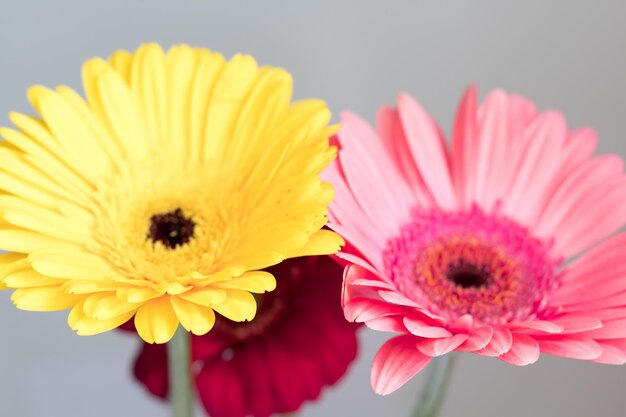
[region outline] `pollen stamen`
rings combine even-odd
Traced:
[[[149,232],[147,237],[155,243],[160,242],[166,247],[170,249],[174,249],[187,243],[193,238],[195,225],[193,220],[185,216],[180,208],[166,213],[153,215],[150,219],[150,225]]]
[[[433,313],[453,320],[467,314],[479,321],[492,324],[528,317],[536,311],[546,290],[552,283],[558,261],[549,259],[547,246],[531,236],[525,228],[505,218],[484,214],[478,209],[462,213],[450,213],[439,211],[419,212],[414,215],[413,221],[404,227],[400,236],[388,243],[385,258],[386,267],[399,289],[409,298],[429,307]]]

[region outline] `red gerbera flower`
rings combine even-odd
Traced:
[[[193,371],[196,377],[197,394],[210,417],[267,417],[275,413],[285,413],[297,411],[305,401],[317,399],[323,387],[333,385],[339,381],[357,354],[356,326],[345,321],[340,304],[341,280],[342,268],[329,258],[320,256],[287,260],[267,270],[277,277],[278,285],[276,291],[259,296],[257,317],[251,322],[237,323],[218,317],[214,329],[205,336],[192,336]],[[136,378],[154,395],[166,399],[168,391],[167,345],[154,345],[144,343],[135,364],[134,371]]]

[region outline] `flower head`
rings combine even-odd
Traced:
[[[340,146],[339,159],[329,167],[327,178],[335,184],[337,195],[330,208],[330,225],[349,242],[338,256],[349,262],[344,278],[343,309],[348,320],[362,322],[373,329],[400,333],[381,347],[372,366],[372,386],[379,394],[391,393],[423,368],[435,357],[456,350],[491,356],[516,365],[532,364],[543,353],[604,363],[626,363],[626,271],[622,261],[626,254],[626,234],[612,236],[626,221],[626,179],[621,158],[612,155],[593,157],[597,136],[589,129],[569,131],[560,112],[538,112],[530,101],[495,90],[478,109],[475,88],[470,88],[462,101],[454,127],[451,149],[446,143],[437,125],[411,96],[400,94],[397,108],[384,108],[379,112],[377,133],[355,115],[346,114],[337,140]]]
[[[214,330],[205,336],[192,336],[192,348],[198,397],[211,417],[268,417],[277,413],[289,413],[298,410],[304,401],[317,399],[323,387],[335,385],[346,372],[357,353],[356,326],[345,321],[340,308],[341,278],[342,268],[328,257],[306,257],[285,261],[267,270],[277,277],[278,287],[274,292],[260,296],[259,310],[255,319],[248,323],[236,323],[218,317]],[[168,391],[167,345],[144,344],[135,364],[135,376],[155,396],[166,398]]]
[[[1,128],[0,133],[6,140],[0,148],[0,249],[9,252],[0,258],[4,286],[16,289],[12,298],[19,309],[46,311],[72,308],[68,324],[80,334],[96,334],[116,327],[133,317],[138,331],[144,341],[162,343],[170,339],[179,323],[194,334],[205,334],[214,326],[215,311],[234,321],[251,320],[257,307],[252,294],[275,289],[274,276],[260,270],[292,256],[335,253],[342,239],[322,229],[333,188],[319,179],[320,172],[334,157],[334,148],[328,145],[330,113],[322,101],[308,100],[291,103],[292,77],[282,69],[258,66],[252,57],[239,54],[227,62],[219,53],[177,45],[165,53],[158,45],[144,45],[133,53],[118,51],[109,60],[93,59],[85,63],[82,76],[87,100],[65,86],[52,90],[38,86],[29,89],[28,97],[40,116],[10,115],[17,129]]]

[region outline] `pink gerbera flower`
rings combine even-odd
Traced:
[[[205,336],[192,336],[192,348],[197,394],[210,417],[268,417],[276,413],[287,413],[297,411],[305,401],[317,399],[323,387],[334,385],[342,378],[357,354],[356,326],[344,320],[340,307],[341,277],[342,268],[330,258],[319,256],[287,260],[267,270],[277,278],[278,285],[275,291],[259,296],[257,315],[252,322],[237,323],[218,317],[214,329]],[[135,376],[154,395],[165,398],[168,393],[167,345],[144,344],[134,366]]]
[[[626,234],[612,236],[626,221],[626,179],[621,158],[611,155],[593,157],[597,139],[592,129],[568,130],[563,116],[555,111],[540,112],[526,99],[495,90],[478,109],[475,88],[470,88],[462,100],[452,134],[452,145],[449,149],[437,125],[416,101],[404,93],[398,97],[398,108],[383,108],[378,115],[378,133],[353,114],[344,114],[338,141],[341,148],[339,159],[327,172],[327,179],[335,185],[336,197],[331,207],[331,226],[349,242],[339,256],[349,263],[344,275],[343,309],[347,320],[363,322],[372,329],[401,333],[381,346],[372,365],[373,390],[384,395],[396,390],[436,357],[455,350],[495,357],[518,366],[535,362],[542,353],[612,364],[626,363]]]

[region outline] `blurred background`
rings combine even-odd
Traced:
[[[378,105],[393,103],[398,92],[406,90],[422,102],[449,133],[458,98],[468,83],[477,82],[482,96],[495,87],[529,96],[542,108],[560,108],[572,127],[593,126],[601,135],[600,151],[626,155],[626,138],[621,123],[626,120],[626,2],[608,0],[593,2],[583,0],[471,1],[339,1],[291,2],[287,1],[131,0],[84,1],[4,0],[0,4],[0,124],[8,125],[8,111],[32,112],[25,97],[26,88],[35,83],[51,86],[65,84],[80,89],[80,68],[83,61],[93,56],[107,56],[118,48],[135,49],[141,42],[156,41],[166,46],[182,42],[210,48],[229,56],[239,51],[253,54],[260,63],[285,67],[295,76],[295,98],[318,97],[325,99],[336,116],[348,107],[373,122]],[[93,337],[76,337],[67,326],[65,313],[42,314],[17,311],[4,291],[0,296],[0,415],[16,417],[94,417],[169,416],[167,406],[149,397],[131,378],[130,367],[139,341],[117,331]],[[626,367],[614,367],[543,356],[536,365],[520,368],[492,359],[463,354],[459,359],[442,417],[526,416],[613,417],[626,415]],[[421,375],[392,395],[383,398],[372,393],[369,384],[369,367],[375,351],[389,336],[362,331],[360,358],[340,385],[326,391],[319,402],[305,406],[302,417],[369,416],[408,416],[425,375]]]

